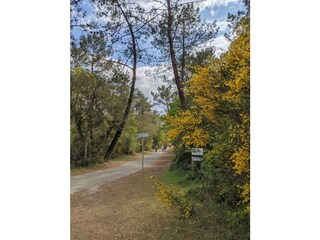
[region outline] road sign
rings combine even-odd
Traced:
[[[202,161],[203,159],[203,148],[193,148],[191,149],[192,157],[192,161]]]
[[[191,151],[193,156],[202,156],[203,154],[203,148],[192,148]]]
[[[149,133],[140,133],[136,134],[136,137],[139,138],[149,137]]]
[[[201,156],[192,156],[192,161],[202,161],[203,159],[203,157]]]

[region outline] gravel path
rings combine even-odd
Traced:
[[[70,188],[72,193],[80,191],[86,189],[96,188],[101,185],[105,183],[111,182],[124,176],[129,175],[136,172],[141,171],[142,167],[142,159],[132,161],[128,162],[121,166],[101,171],[80,175],[71,177],[71,184]],[[162,156],[163,152],[157,152],[144,156],[144,168],[150,167]]]

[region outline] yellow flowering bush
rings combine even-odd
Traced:
[[[169,187],[162,183],[157,179],[153,176],[150,178],[153,179],[154,183],[155,184],[151,187],[155,190],[155,198],[163,202],[170,207],[174,208],[175,209],[179,212],[181,217],[185,219],[188,219],[191,215],[193,207],[192,206],[188,201],[184,194],[177,188],[175,187]]]
[[[201,147],[206,145],[209,139],[209,133],[204,129],[202,127],[203,124],[202,119],[197,116],[197,112],[191,110],[181,111],[179,115],[173,116],[168,115],[163,118],[170,127],[166,133],[166,138],[169,140],[177,138],[180,136],[182,141],[181,144],[185,144],[191,146],[197,147]]]
[[[250,198],[250,103],[250,31],[248,18],[244,18],[238,24],[235,29],[236,37],[230,45],[227,53],[223,55],[218,59],[211,59],[211,62],[205,66],[195,68],[195,73],[185,86],[186,92],[192,99],[193,105],[186,110],[181,110],[173,115],[167,115],[164,119],[168,127],[167,136],[170,139],[178,139],[178,144],[188,147],[203,147],[210,146],[212,155],[212,159],[219,159],[229,168],[241,183],[239,186],[241,192],[240,196],[245,204],[249,204]]]

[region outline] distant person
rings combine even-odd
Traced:
[[[162,153],[164,150],[164,146],[161,147]]]
[[[166,153],[166,150],[167,146],[164,146],[164,150]]]

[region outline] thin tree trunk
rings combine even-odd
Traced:
[[[93,93],[92,91],[91,101],[89,106],[88,119],[88,128],[86,133],[85,148],[85,162],[89,163],[91,161],[93,137],[93,108],[96,97],[96,94],[97,86],[94,86]]]
[[[129,28],[132,42],[133,63],[133,67],[132,69],[133,73],[131,86],[130,89],[130,93],[126,108],[121,122],[113,139],[104,157],[104,160],[109,160],[119,139],[121,135],[127,119],[129,115],[130,110],[133,99],[133,97],[135,86],[136,78],[137,58],[136,43],[135,36],[133,31],[132,26],[129,20],[118,1],[116,1],[117,4],[120,10],[124,17]]]
[[[88,149],[88,135],[87,133],[85,138],[84,153],[84,164],[87,165],[87,161]]]
[[[169,46],[170,53],[173,70],[174,75],[174,79],[178,90],[178,93],[181,105],[181,108],[185,110],[186,106],[185,98],[181,81],[178,71],[177,63],[176,58],[175,52],[173,44],[172,29],[173,19],[171,7],[171,0],[167,0],[168,17],[167,26],[167,34]]]
[[[86,144],[86,137],[84,135],[82,127],[83,121],[83,120],[80,114],[75,111],[71,105],[71,113],[75,122],[76,126],[77,132],[84,147],[84,151],[85,152],[81,152],[81,155],[82,155],[80,159],[84,161],[82,158],[82,157],[86,158],[85,157],[87,153]],[[83,156],[82,154],[83,153]]]
[[[185,80],[185,54],[186,56],[185,47],[185,20],[183,20],[183,25],[182,42],[182,49],[181,66],[181,82],[184,82]]]

